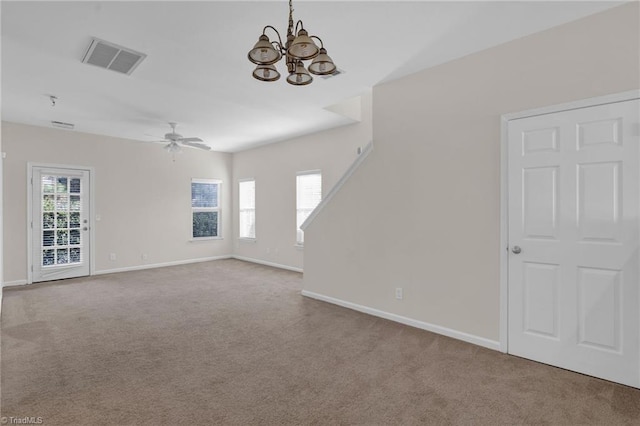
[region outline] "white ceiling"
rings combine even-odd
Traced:
[[[295,87],[285,83],[286,67],[276,64],[283,76],[277,83],[261,83],[250,76],[254,67],[245,57],[267,24],[286,34],[288,3],[284,1],[186,2],[182,1],[24,2],[1,1],[2,120],[49,127],[52,120],[73,123],[77,131],[148,141],[160,139],[169,129],[167,122],[176,120],[180,134],[200,137],[215,150],[230,152],[350,123],[350,119],[324,109],[365,92],[377,84],[618,5],[614,2],[539,2],[468,2],[294,1],[294,19],[302,19],[310,34],[318,35],[343,74],[326,79],[316,77],[310,86]],[[139,51],[149,55],[130,76],[81,63],[92,36]],[[58,96],[56,107],[52,107],[48,95]]]

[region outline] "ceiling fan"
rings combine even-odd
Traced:
[[[195,137],[190,137],[186,138],[181,135],[176,133],[175,130],[177,123],[173,122],[168,122],[172,129],[170,133],[166,133],[164,136],[165,140],[163,141],[157,141],[163,143],[168,141],[169,143],[163,148],[170,153],[177,153],[181,152],[181,145],[206,150],[208,151],[212,149],[207,145],[202,143],[202,139]]]

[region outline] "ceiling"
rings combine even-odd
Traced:
[[[618,2],[536,1],[496,2],[294,1],[294,19],[302,19],[310,34],[319,35],[342,74],[325,79],[316,76],[310,86],[294,87],[285,82],[286,70],[282,63],[276,64],[283,77],[274,83],[259,82],[251,77],[254,66],[246,58],[265,25],[272,25],[285,34],[289,7],[286,0],[278,1],[195,1],[12,2],[1,1],[1,112],[3,120],[49,127],[52,120],[73,123],[76,131],[147,141],[159,140],[169,130],[168,121],[178,122],[178,134],[200,137],[216,151],[232,152],[354,122],[351,118],[329,111],[330,107],[368,91],[372,86],[496,45],[613,7]],[[146,58],[129,76],[80,62],[93,36],[147,54]],[[55,107],[50,103],[50,94],[58,98]]]

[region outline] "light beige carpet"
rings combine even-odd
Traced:
[[[467,425],[559,424],[640,425],[640,391],[500,353],[300,296],[301,274],[233,260],[228,260],[62,281],[5,291],[2,313],[2,416],[41,417],[45,425],[328,425],[462,424]]]

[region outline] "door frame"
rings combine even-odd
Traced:
[[[570,102],[505,114],[501,115],[501,141],[500,152],[501,156],[500,179],[500,314],[499,347],[501,352],[508,353],[508,276],[509,244],[508,225],[509,221],[508,212],[509,207],[508,192],[508,162],[509,154],[508,123],[513,120],[596,106],[633,100],[640,99],[640,90],[633,90],[613,94],[579,100]]]
[[[27,190],[27,218],[26,222],[27,232],[27,284],[33,284],[33,229],[32,225],[33,215],[33,172],[34,168],[43,168],[66,169],[87,171],[89,175],[89,212],[88,216],[89,222],[89,236],[90,240],[89,249],[89,270],[90,276],[95,275],[95,177],[95,171],[93,167],[87,166],[72,165],[49,163],[27,162],[27,178],[26,182]]]

